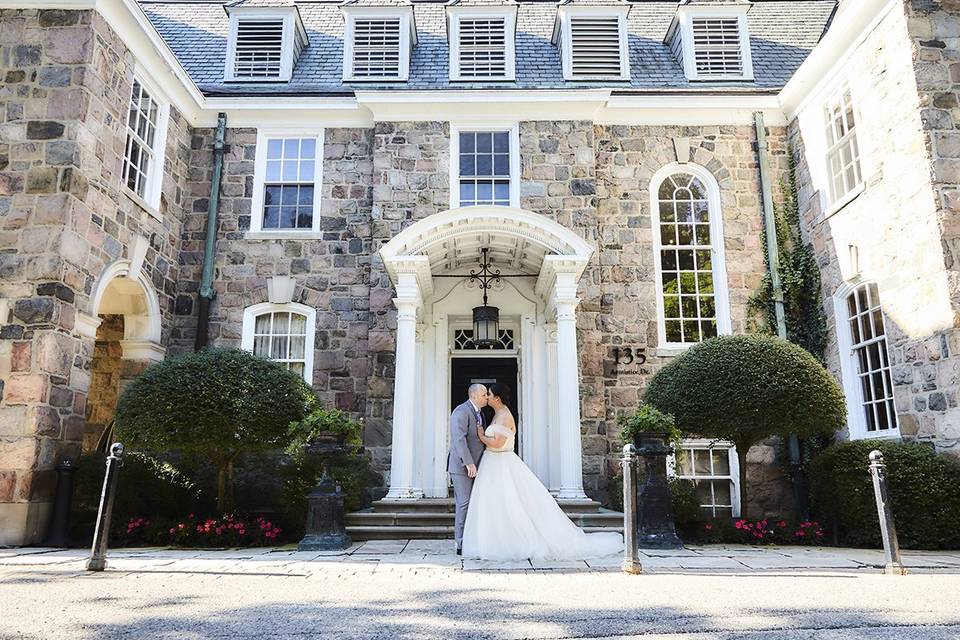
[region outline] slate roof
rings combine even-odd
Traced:
[[[282,94],[286,95],[351,94],[355,90],[378,89],[406,90],[521,89],[556,89],[607,88],[622,89],[757,88],[775,89],[783,86],[821,38],[835,7],[835,0],[767,0],[755,2],[748,15],[755,81],[747,83],[691,83],[686,80],[681,67],[663,41],[677,7],[677,0],[633,0],[628,18],[631,79],[627,81],[563,81],[560,50],[550,42],[558,6],[552,2],[519,2],[516,38],[516,80],[512,82],[450,82],[444,2],[418,1],[413,4],[418,43],[413,50],[408,82],[342,82],[342,63],[344,19],[338,2],[301,1],[296,3],[311,42],[303,51],[289,82],[223,82],[229,20],[221,2],[141,0],[140,6],[199,87],[206,95]]]

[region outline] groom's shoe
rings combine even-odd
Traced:
[[[457,548],[456,551],[456,555],[458,556],[462,556],[462,550],[461,548]]]

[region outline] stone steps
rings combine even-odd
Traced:
[[[346,518],[347,532],[354,540],[395,539],[448,539],[453,537],[454,523],[454,503],[452,499],[429,498],[413,501],[382,500],[374,503],[370,508],[348,514]],[[601,508],[599,503],[582,501],[559,501],[560,505],[573,522],[588,532],[603,531],[613,531],[622,532],[623,514]]]

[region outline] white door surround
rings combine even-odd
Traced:
[[[505,274],[524,274],[530,277],[505,279],[490,294],[490,304],[500,308],[502,326],[514,328],[513,356],[519,360],[520,396],[524,426],[521,456],[556,497],[567,500],[586,500],[582,480],[579,385],[576,327],[577,286],[593,250],[585,240],[545,216],[513,207],[479,206],[453,209],[432,215],[408,227],[379,250],[396,291],[394,302],[397,308],[396,365],[390,487],[386,499],[416,499],[422,497],[446,497],[450,370],[453,329],[469,321],[471,307],[480,304],[481,292],[465,278],[433,278],[434,274],[467,273],[478,264],[481,248],[487,246],[493,265]],[[497,352],[471,352],[478,357],[495,356]]]

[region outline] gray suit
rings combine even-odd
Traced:
[[[459,550],[462,545],[463,530],[474,480],[466,475],[466,466],[470,464],[479,465],[485,449],[477,434],[477,420],[472,403],[468,400],[454,409],[450,418],[450,450],[448,454],[448,469],[454,489],[455,507],[455,538],[456,546]]]

